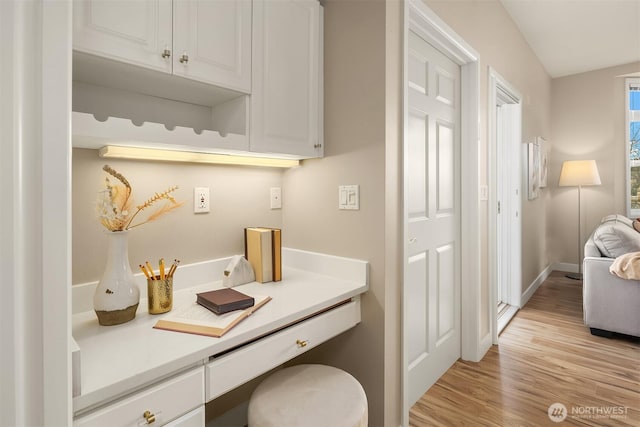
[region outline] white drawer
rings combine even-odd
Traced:
[[[148,411],[156,417],[153,425],[163,425],[204,404],[204,375],[203,368],[199,367],[179,376],[169,379],[117,402],[74,420],[74,426],[78,427],[83,426],[104,426],[113,427],[117,426],[138,427],[147,423],[143,414]]]
[[[207,402],[291,359],[303,353],[329,339],[351,328],[360,322],[360,308],[359,297],[353,301],[338,307],[297,324],[218,358],[210,362],[206,367],[206,398]]]

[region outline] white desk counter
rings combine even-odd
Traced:
[[[351,316],[340,325],[340,330],[346,330],[360,322],[359,295],[368,289],[366,262],[288,249],[283,249],[283,281],[262,284],[254,282],[234,288],[252,295],[269,295],[272,300],[222,337],[217,338],[153,329],[153,325],[164,316],[172,314],[152,315],[147,313],[146,292],[140,292],[143,296],[134,320],[118,326],[100,326],[93,311],[81,312],[73,315],[73,336],[79,346],[81,355],[81,393],[73,399],[74,414],[83,413],[167,379],[192,367],[207,365],[212,357],[236,348],[241,348],[242,360],[246,361],[248,356],[258,361],[264,354],[259,345],[266,335],[281,330],[345,301],[353,300],[358,317]],[[186,281],[192,282],[192,287],[174,290],[174,309],[195,300],[195,293],[222,287],[222,281],[200,282],[190,273],[185,273]],[[299,349],[299,354],[321,343],[310,341],[308,346]],[[186,266],[175,273],[177,281]],[[218,268],[227,263],[217,262]],[[258,354],[252,355],[254,346]]]

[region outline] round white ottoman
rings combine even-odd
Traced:
[[[256,388],[251,396],[248,411],[248,427],[319,427],[323,426],[338,427],[366,427],[368,422],[368,407],[365,393],[360,383],[351,375],[339,369],[323,365],[311,364],[313,365],[299,365],[283,369],[271,375]]]

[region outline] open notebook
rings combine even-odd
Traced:
[[[255,301],[255,305],[243,310],[238,310],[219,315],[214,313],[195,302],[191,304],[176,308],[171,312],[155,323],[154,328],[158,329],[216,337],[222,336],[242,321],[258,310],[270,301],[272,297],[266,296],[254,296]]]

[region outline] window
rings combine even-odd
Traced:
[[[625,104],[626,118],[626,144],[628,156],[627,181],[627,202],[629,217],[640,217],[640,78],[629,78],[625,80],[626,92],[626,100]]]

